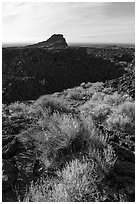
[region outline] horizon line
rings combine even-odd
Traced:
[[[71,45],[85,45],[100,44],[114,44],[112,45],[116,44],[131,45],[129,44],[135,45],[135,42],[130,42],[132,43],[128,42],[71,42],[66,44]],[[31,41],[17,42],[19,41],[15,42],[16,41],[12,42],[2,42],[2,46],[5,45],[9,45],[7,44],[12,45],[31,45],[41,42],[45,42],[47,40],[43,41],[39,41],[39,42]]]

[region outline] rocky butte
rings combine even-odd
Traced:
[[[39,48],[54,49],[63,49],[68,47],[68,46],[65,39],[62,34],[53,34],[48,40],[40,42],[39,43],[27,46],[27,47],[32,48]]]

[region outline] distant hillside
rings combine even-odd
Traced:
[[[4,48],[2,52],[3,52],[3,68],[2,72],[3,76],[3,103],[19,100],[21,101],[35,99],[40,96],[44,94],[52,93],[76,86],[83,82],[89,82],[103,81],[116,78],[123,75],[124,69],[120,66],[110,62],[109,60],[104,60],[103,58],[91,56],[87,54],[86,49],[82,48],[77,49],[73,48],[62,49],[57,51],[49,51],[42,48],[41,49],[35,48],[26,48],[20,49]]]

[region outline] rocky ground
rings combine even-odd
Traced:
[[[29,115],[25,115],[12,111],[6,104],[3,108],[3,132],[2,143],[3,173],[3,201],[18,201],[23,199],[32,181],[36,181],[38,177],[44,174],[49,175],[54,175],[54,170],[49,166],[46,170],[45,167],[37,157],[38,152],[37,141],[34,137],[31,137],[35,131],[33,127],[35,123],[35,118]],[[120,194],[124,196],[123,200],[134,201],[135,197],[135,137],[134,135],[123,134],[122,136],[118,132],[106,130],[103,126],[98,125],[97,128],[109,136],[108,141],[108,145],[111,145],[116,155],[116,160],[114,165],[112,169],[110,169],[106,176],[104,173],[102,180],[100,184],[101,188],[105,191],[107,198],[105,201],[114,201],[112,194],[114,195],[114,189],[117,189],[116,193],[121,192]],[[86,102],[86,98],[82,98],[84,99],[79,101],[73,100],[69,101],[70,106],[78,110],[80,106]],[[128,87],[129,92],[132,96],[134,92],[131,85],[131,92],[128,85],[131,83],[124,75],[124,79],[121,78],[121,83]],[[133,79],[128,73],[126,77]],[[59,94],[57,95],[62,95],[65,93],[63,92]],[[35,102],[28,103],[30,105]],[[107,183],[108,188],[105,187]],[[112,81],[110,83],[112,86]],[[120,200],[123,198],[119,198]]]
[[[135,68],[134,55],[134,49],[127,50],[126,58],[132,62],[125,61],[126,67],[122,67],[119,63],[115,68],[116,63],[100,58],[95,58],[100,56],[100,50],[97,50],[97,56],[92,57],[86,53],[85,48],[74,49],[72,48],[66,49],[67,45],[65,40],[62,35],[55,35],[47,41],[35,45],[29,46],[21,50],[14,48],[14,52],[10,49],[3,50],[3,76],[4,82],[3,89],[4,99],[8,104],[3,104],[2,111],[2,169],[3,173],[2,180],[2,202],[8,202],[23,201],[33,181],[34,184],[38,182],[40,178],[57,180],[57,171],[62,169],[67,161],[72,160],[78,157],[82,154],[87,156],[85,138],[81,137],[87,134],[87,130],[83,123],[91,113],[93,119],[89,122],[89,127],[92,120],[96,134],[104,136],[104,144],[101,140],[98,144],[99,151],[102,146],[105,152],[109,146],[114,153],[115,159],[111,168],[106,167],[106,171],[101,170],[100,165],[101,161],[98,162],[95,154],[94,160],[101,173],[98,184],[99,194],[103,196],[101,202],[104,202],[135,201],[135,142],[134,119],[135,80]],[[45,77],[43,81],[43,72],[46,77],[49,72],[49,80],[51,87],[56,87],[54,81],[56,77],[60,91],[33,101],[25,100],[31,93],[34,98],[38,98],[40,89],[43,95],[47,86]],[[60,127],[55,119],[58,111],[60,120],[64,117],[69,124],[71,139],[61,138],[61,142],[58,143],[58,138],[53,137],[58,135],[62,136]],[[111,52],[105,51],[104,57],[111,58],[117,57],[116,50],[119,59],[121,51],[120,49],[110,49]],[[122,123],[113,121],[113,117],[109,118],[116,126],[107,126],[107,117],[114,116],[118,117],[120,113]],[[56,149],[56,145],[58,148],[55,155],[51,155],[51,162],[45,158],[46,151],[50,148]],[[91,76],[93,82],[94,82],[94,76],[102,82],[92,83],[88,81],[87,76]],[[34,66],[35,68],[35,75],[39,75],[40,80],[36,82],[34,76],[28,77],[28,74],[34,74]],[[75,135],[71,134],[77,127],[77,123],[81,131],[80,133]],[[22,102],[11,103],[14,94],[16,95],[15,99],[20,98]],[[130,106],[131,114],[128,115],[125,107],[121,105],[125,104]],[[107,96],[109,100],[105,103],[101,97]],[[61,155],[63,162],[59,163],[57,159]],[[104,103],[103,109],[100,114],[101,103]],[[22,95],[22,90],[26,90],[26,96]],[[47,46],[51,50],[47,52],[44,50]],[[68,89],[68,83],[75,88]],[[108,112],[108,102],[112,103]],[[85,73],[85,61],[88,72]],[[15,74],[10,63],[15,67]],[[35,85],[32,91],[32,80]],[[53,147],[45,146],[46,142]],[[119,104],[119,112],[115,115]],[[48,64],[47,70],[45,70],[45,64]],[[39,67],[43,66],[40,74]],[[20,80],[24,80],[21,87]],[[63,91],[61,81],[64,85],[64,91]],[[30,62],[30,71],[27,70]],[[80,85],[84,80],[83,76],[87,80]],[[28,82],[29,89],[25,88]],[[93,66],[91,71],[90,61]],[[69,68],[64,71],[64,66]],[[73,127],[70,127],[72,122],[74,122]],[[127,114],[124,119],[123,113]],[[54,140],[51,144],[49,139]],[[93,48],[90,52],[96,51]],[[9,79],[13,82],[10,85]],[[14,92],[17,86],[19,89]],[[56,69],[61,66],[61,70]],[[81,70],[81,74],[76,70]],[[17,77],[19,81],[14,81]],[[43,161],[41,155],[45,157]],[[42,46],[43,50],[38,49]],[[66,129],[67,124],[63,125]],[[64,56],[62,61],[62,52]],[[67,73],[70,68],[70,74]],[[60,78],[57,77],[60,72]],[[10,77],[12,72],[14,76]],[[66,103],[67,107],[62,105]],[[39,106],[45,106],[43,109]],[[62,148],[63,141],[65,144]],[[54,71],[50,68],[54,67]],[[106,109],[106,113],[102,112]],[[63,50],[58,49],[63,47]],[[54,47],[56,49],[54,54]],[[70,79],[72,77],[72,84]],[[77,83],[74,81],[78,79]],[[85,146],[83,151],[83,144]],[[92,77],[92,71],[94,72]]]
[[[135,97],[135,61],[133,60],[125,70],[126,70],[126,72],[123,76],[116,79],[110,80],[105,84],[108,86],[116,87],[114,88],[120,92],[127,93],[133,97],[134,99]]]
[[[3,146],[2,150],[3,164],[3,190],[2,188],[3,196],[3,201],[11,202],[12,201],[19,201],[16,199],[19,199],[18,194],[19,194],[21,200],[24,197],[28,187],[32,181],[36,180],[38,176],[42,175],[43,171],[50,173],[50,168],[45,170],[45,169],[39,170],[42,168],[41,163],[36,160],[37,155],[36,154],[37,150],[36,141],[32,138],[24,133],[21,133],[15,136],[12,131],[12,135],[4,135],[2,140]],[[113,143],[112,141],[109,142],[112,146],[116,154],[117,159],[115,163],[114,167],[109,173],[108,171],[107,178],[104,174],[104,179],[101,184],[102,188],[105,183],[110,187],[115,185],[117,189],[125,192],[127,196],[127,201],[134,201],[135,191],[135,156],[134,151],[129,150],[129,149],[124,147],[126,143],[125,144],[125,140],[116,143],[116,139],[113,139]],[[106,188],[106,194],[111,200],[111,192]],[[135,139],[136,138],[132,137],[130,142],[131,142],[133,146]],[[16,126],[18,123],[16,120]],[[126,141],[129,143],[129,140]],[[134,150],[134,148],[131,149]]]

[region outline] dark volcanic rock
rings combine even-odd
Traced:
[[[108,60],[105,60],[100,57],[95,57],[89,56],[83,48],[52,49],[50,52],[48,49],[29,47],[31,48],[4,49],[2,50],[3,62],[2,74],[3,86],[3,103],[10,103],[18,100],[19,101],[33,100],[37,98],[42,95],[49,94],[56,92],[62,91],[65,89],[76,86],[80,84],[84,81],[85,83],[90,82],[103,81],[116,78],[123,75],[124,70],[120,66],[115,68],[115,65]]]
[[[37,48],[42,48],[55,49],[66,48],[68,46],[65,39],[62,34],[56,34],[52,35],[47,41],[45,41],[32,45],[26,47]]]
[[[129,201],[130,202],[134,202],[135,198],[135,156],[133,152],[127,149],[120,146],[120,145],[113,143],[115,142],[110,142],[111,146],[112,146],[114,151],[115,151],[116,159],[114,164],[112,168],[109,169],[108,174],[104,176],[103,180],[101,182],[101,187],[105,192],[107,197],[110,198],[111,196],[111,189],[113,193],[114,193],[116,189],[116,194],[119,195],[117,199],[116,200],[117,202],[121,200],[119,200],[120,193],[122,190],[122,196],[126,196],[125,200]],[[104,185],[104,183],[107,187],[107,189],[104,188],[106,188]]]
[[[13,157],[12,159],[4,160],[3,161],[3,168],[2,166],[3,172],[3,190],[7,190],[9,188],[14,188],[15,184],[17,180],[18,174],[18,169],[16,163],[16,161]],[[6,184],[8,185],[5,185]]]
[[[107,84],[110,86],[114,87],[119,92],[121,93],[122,92],[125,94],[126,93],[133,97],[134,99],[135,97],[135,61],[133,60],[128,66],[126,69],[126,73],[122,76],[116,79],[111,80],[106,83]]]
[[[11,136],[6,135],[4,136],[2,136],[2,147],[3,147],[13,140],[13,138],[16,136],[14,135],[9,135]]]
[[[123,147],[122,147],[119,145],[113,142],[110,142],[110,143],[112,146],[116,154],[120,160],[131,162],[135,163],[135,154],[131,151]]]
[[[15,158],[13,157],[12,159],[8,159],[8,160],[3,159],[2,164],[2,201],[5,202],[10,202],[17,201],[17,196],[15,191],[17,179],[18,179],[18,170]]]
[[[125,161],[117,160],[114,167],[117,173],[120,174],[129,175],[129,176],[134,178],[135,176],[135,164],[131,162]]]
[[[16,201],[18,196],[17,194],[16,196],[16,189],[17,189],[19,196],[22,198],[26,192],[27,188],[27,187],[33,179],[33,170],[36,154],[35,156],[33,141],[27,136],[29,135],[17,135],[11,142],[7,137],[8,144],[4,146],[2,150],[3,152],[2,156],[3,158],[3,168],[2,166],[3,174],[2,184],[3,194],[3,201]]]
[[[40,164],[40,160],[36,159],[33,169],[33,173],[34,177],[35,177],[39,178],[43,173],[45,169],[44,170],[44,166],[41,162]]]
[[[2,157],[3,159],[7,159],[11,158],[16,155],[16,152],[22,149],[22,146],[20,142],[19,142],[17,137],[13,137],[15,138],[10,142],[12,143],[9,143],[2,148]]]
[[[117,159],[112,169],[110,170],[109,175],[110,183],[116,185],[118,189],[123,189],[128,198],[128,201],[134,201],[135,197],[135,154],[131,151],[118,145],[113,142],[110,143],[115,151]]]

